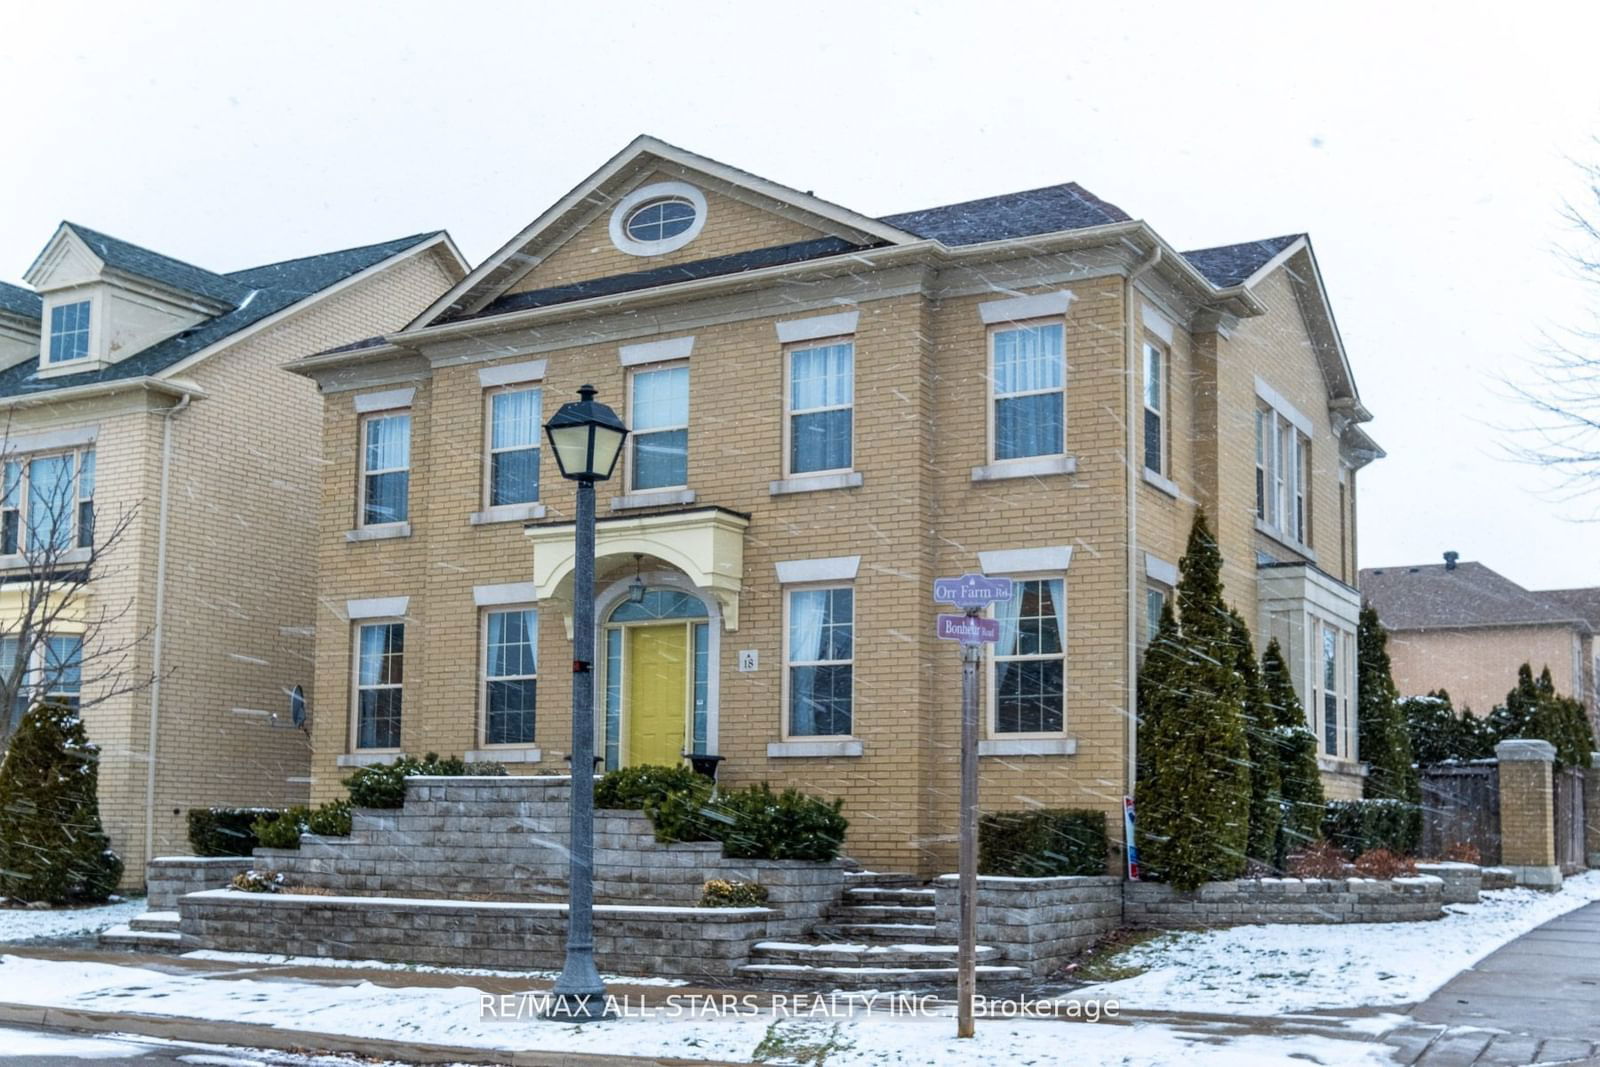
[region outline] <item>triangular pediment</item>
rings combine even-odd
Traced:
[[[506,294],[530,292],[764,250],[830,240],[854,247],[913,242],[914,236],[859,213],[643,135],[533,221],[407,327],[411,331],[455,316],[476,313]],[[666,200],[680,200],[696,218],[687,240],[654,246],[629,240],[626,222],[634,210]]]
[[[38,292],[43,293],[99,281],[106,264],[63,222],[24,275],[24,279]]]

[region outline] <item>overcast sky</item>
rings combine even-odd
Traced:
[[[1594,56],[1600,3],[1259,3],[868,3],[335,3],[254,5],[151,3],[98,8],[0,0],[10,32],[0,65],[7,131],[0,157],[0,279],[15,281],[65,217],[214,269],[228,269],[444,227],[476,263],[641,131],[873,215],[1074,180],[1150,223],[1180,249],[1309,231],[1384,459],[1362,473],[1359,522],[1364,566],[1432,562],[1452,548],[1533,587],[1600,584],[1600,525],[1570,522],[1600,505],[1553,503],[1535,471],[1499,458],[1500,427],[1527,421],[1497,382],[1524,373],[1548,330],[1588,324],[1589,307],[1552,249],[1565,238],[1559,208],[1585,191],[1572,160],[1600,161],[1600,78]]]

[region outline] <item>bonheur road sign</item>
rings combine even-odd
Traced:
[[[980,606],[1000,601],[1009,601],[1013,595],[1013,581],[1008,578],[989,578],[980,574],[966,574],[957,578],[936,578],[933,584],[934,600],[960,607]]]
[[[979,616],[940,614],[937,618],[937,637],[941,639],[959,641],[964,644],[994,643],[1000,639],[1000,620]]]

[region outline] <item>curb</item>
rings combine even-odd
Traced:
[[[22,1024],[61,1030],[124,1034],[175,1041],[284,1051],[340,1053],[413,1063],[460,1063],[533,1067],[640,1067],[645,1064],[672,1067],[746,1067],[740,1062],[531,1050],[521,1051],[404,1042],[286,1029],[269,1025],[137,1013],[105,1012],[0,1002],[0,1024]]]

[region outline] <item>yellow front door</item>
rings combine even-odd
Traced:
[[[680,623],[666,625],[629,627],[626,634],[628,660],[625,672],[627,680],[627,764],[679,765],[684,747],[689,661],[688,627]]]

